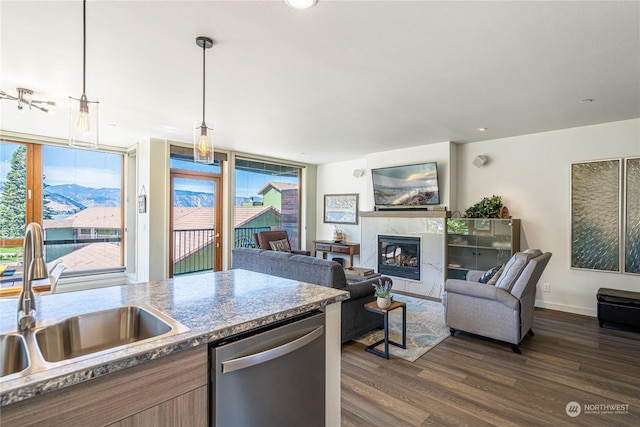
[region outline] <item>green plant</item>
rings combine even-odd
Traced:
[[[389,298],[392,286],[392,282],[387,280],[386,279],[383,283],[382,279],[379,279],[377,284],[373,282],[373,286],[375,289],[375,293],[376,297],[381,298]]]
[[[447,224],[448,230],[450,234],[468,234],[468,222],[464,220],[456,218],[449,219]]]
[[[500,196],[493,195],[492,197],[484,197],[481,201],[470,207],[465,211],[465,217],[470,218],[499,218],[500,209],[503,205],[502,201]]]

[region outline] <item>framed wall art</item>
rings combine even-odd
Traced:
[[[621,214],[621,179],[622,163],[621,159],[594,161],[571,164],[571,268],[616,272],[620,272]]]
[[[353,224],[358,224],[358,194],[326,194],[324,197],[324,223]]]
[[[624,273],[640,274],[640,190],[640,157],[625,159],[624,180],[625,185],[624,240]]]

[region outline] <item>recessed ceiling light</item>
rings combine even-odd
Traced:
[[[285,3],[291,7],[297,9],[307,9],[313,7],[317,2],[317,0],[285,0]]]
[[[477,131],[483,132],[489,129],[485,127],[480,127],[476,129],[478,130]]]
[[[579,102],[584,103],[589,103],[594,101],[594,99],[586,98],[588,99],[583,99]]]

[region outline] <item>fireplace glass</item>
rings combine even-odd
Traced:
[[[378,235],[378,273],[386,275],[420,281],[420,237],[415,237],[384,235]]]

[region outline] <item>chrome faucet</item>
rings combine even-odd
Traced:
[[[42,279],[47,277],[47,270],[43,256],[43,231],[39,224],[34,222],[29,224],[26,228],[23,246],[23,272],[22,289],[19,297],[17,318],[18,328],[21,332],[33,329],[36,323],[35,300],[35,296],[32,290],[32,280]]]

